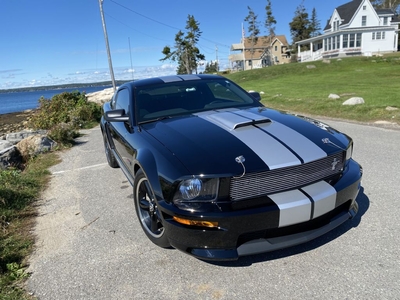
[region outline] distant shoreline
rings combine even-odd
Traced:
[[[8,89],[0,89],[0,93],[5,93],[26,92],[39,91],[48,90],[67,89],[80,88],[93,87],[112,86],[112,82],[110,81],[104,81],[106,82],[84,83],[79,83],[69,84],[59,85],[45,86],[31,87],[27,87]],[[118,82],[118,80],[115,82],[117,86],[122,85],[123,83],[131,81],[132,80],[125,81],[119,80]]]

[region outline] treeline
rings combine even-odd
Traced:
[[[28,87],[9,89],[2,89],[1,88],[0,93],[21,92],[43,91],[44,90],[66,89],[81,88],[93,87],[112,86],[112,82],[110,81],[102,81],[104,82],[86,83],[80,83],[66,84],[58,85],[44,86],[32,87]],[[115,82],[117,86],[121,85],[126,82],[133,81],[131,80],[116,80],[116,82]]]

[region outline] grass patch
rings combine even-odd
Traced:
[[[400,87],[398,83],[400,79],[400,52],[381,57],[356,57],[330,60],[330,64],[319,61],[307,63],[297,63],[273,66],[268,68],[258,69],[225,75],[239,84],[247,90],[254,90],[265,93],[261,96],[263,104],[272,108],[288,111],[368,122],[383,120],[400,123],[400,110],[390,111],[385,110],[387,106],[400,108]],[[366,104],[354,106],[342,106],[343,102],[352,97],[362,97]],[[338,94],[341,98],[337,100],[328,99],[329,94]]]
[[[13,169],[0,171],[0,292],[0,299],[28,299],[30,298],[20,286],[28,275],[25,273],[26,263],[25,259],[32,251],[34,240],[31,231],[36,214],[36,210],[31,203],[37,200],[41,192],[48,182],[50,174],[48,168],[60,161],[55,153],[48,153],[31,159],[24,170]]]

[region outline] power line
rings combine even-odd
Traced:
[[[129,11],[154,22],[170,28],[182,31],[182,29],[172,26],[154,19],[138,12],[132,9],[113,0],[110,0],[110,2],[112,2],[117,5]],[[225,47],[229,48],[231,47],[226,45],[215,41],[202,37],[199,38],[209,42]]]

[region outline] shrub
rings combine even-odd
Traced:
[[[75,135],[74,131],[80,128],[83,128],[89,124],[100,120],[101,116],[101,107],[95,103],[91,102],[88,102],[86,96],[78,91],[73,92],[65,92],[56,95],[49,99],[42,97],[39,100],[39,108],[30,121],[31,126],[36,129],[45,129],[53,132],[51,137],[58,142],[65,140],[69,141],[71,136]],[[68,124],[68,126],[62,126],[59,124]],[[66,132],[71,130],[71,133]]]

